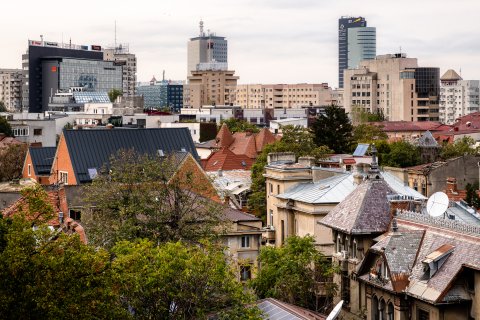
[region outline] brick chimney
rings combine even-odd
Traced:
[[[447,192],[452,192],[454,193],[458,191],[457,188],[457,183],[456,178],[452,177],[448,177],[447,179],[446,188]]]

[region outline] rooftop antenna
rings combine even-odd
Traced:
[[[430,196],[430,197],[427,202],[427,213],[432,217],[438,217],[445,213],[448,208],[449,204],[449,200],[447,195],[445,193],[441,192],[437,192]]]
[[[461,66],[459,70],[460,76],[461,77],[462,77],[462,73]]]
[[[204,23],[202,19],[201,18],[199,25],[200,33],[200,37],[204,36]]]
[[[117,30],[116,19],[114,22],[114,46],[115,50],[113,51],[116,51],[117,47]]]
[[[162,80],[165,81],[165,70],[163,70],[163,73]]]
[[[400,45],[399,50],[400,55],[402,52],[402,47]]]

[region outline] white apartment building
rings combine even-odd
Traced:
[[[2,101],[7,109],[12,112],[20,110],[22,105],[22,86],[24,79],[24,72],[19,69],[0,69],[0,101]]]
[[[240,106],[245,109],[283,108],[297,108],[311,106],[324,106],[332,104],[332,90],[326,82],[319,84],[253,84],[237,85],[235,91],[235,104]]]
[[[480,80],[464,80],[454,70],[450,69],[440,78],[441,81],[440,88],[439,118],[442,123],[449,124],[453,124],[456,119],[471,113],[480,111],[479,98],[480,84]]]

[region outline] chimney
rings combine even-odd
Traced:
[[[448,177],[447,180],[447,191],[457,192],[457,183],[456,178],[452,177]]]
[[[308,167],[311,167],[315,165],[315,158],[310,156],[307,156],[303,157],[299,157],[298,159],[298,163],[304,165]]]
[[[269,164],[278,163],[276,162],[285,163],[291,163],[291,164],[295,163],[296,157],[295,158],[295,153],[291,152],[276,152],[274,153],[269,153],[267,157],[267,163]]]
[[[364,173],[363,164],[361,163],[359,163],[355,165],[355,170],[353,174],[353,179],[355,184],[358,185],[362,183],[364,178],[363,171]]]

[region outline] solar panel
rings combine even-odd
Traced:
[[[359,143],[361,144],[358,144],[353,154],[353,156],[364,156],[366,153],[370,145],[369,144],[365,144]]]
[[[76,103],[109,103],[111,102],[108,96],[108,93],[104,92],[74,92],[73,95],[74,98]]]

